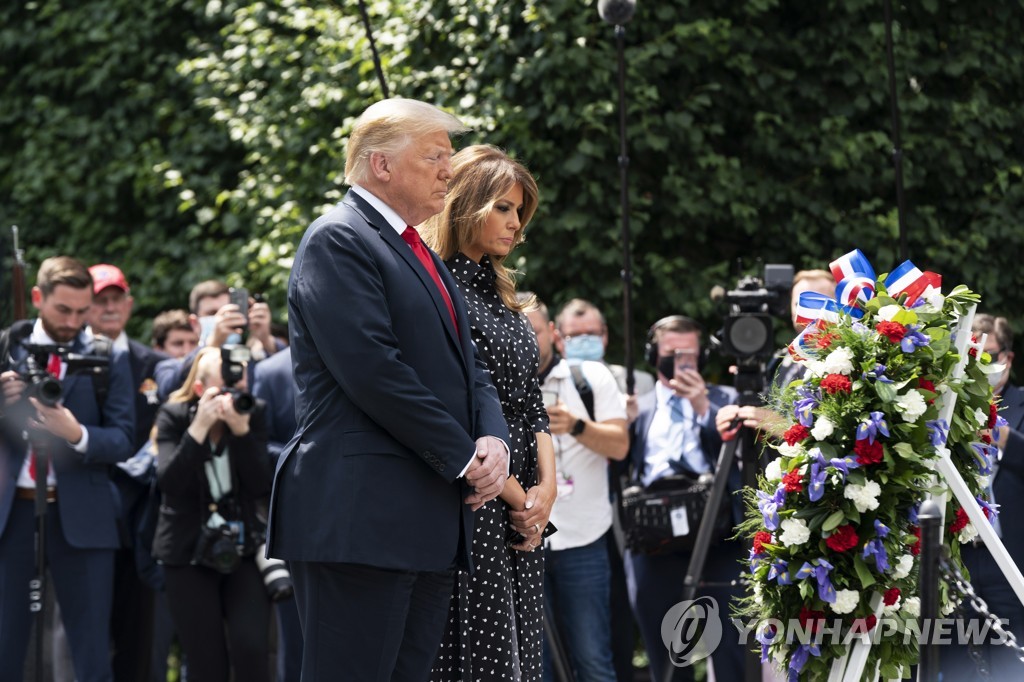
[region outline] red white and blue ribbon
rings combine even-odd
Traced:
[[[922,272],[909,260],[903,262],[888,275],[885,281],[885,285],[889,295],[894,298],[904,293],[908,296],[904,305],[911,306],[930,288],[941,289],[941,276],[932,272]]]
[[[814,354],[814,346],[807,338],[814,332],[812,323],[821,320],[828,323],[837,323],[843,313],[856,320],[864,316],[862,305],[872,299],[876,292],[876,274],[867,257],[857,248],[830,262],[829,268],[837,283],[834,298],[815,292],[804,292],[800,294],[796,307],[796,322],[809,325],[789,346],[790,353],[799,358],[808,358]],[[908,260],[892,271],[886,278],[884,284],[889,295],[895,299],[904,293],[907,297],[903,304],[909,307],[932,290],[941,290],[941,276],[932,272],[922,272]]]

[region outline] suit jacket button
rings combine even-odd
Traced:
[[[443,473],[446,467],[445,466],[442,462],[440,465],[439,463],[438,470],[439,472]]]

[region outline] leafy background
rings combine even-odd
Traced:
[[[218,276],[265,293],[281,317],[291,256],[307,223],[341,196],[345,139],[354,116],[381,96],[356,2],[189,0],[37,0],[0,5],[0,259],[6,288],[11,257],[7,225],[20,225],[31,277],[42,258],[59,253],[119,264],[132,282],[137,311],[129,331],[145,335],[151,316],[168,307],[185,307],[188,288],[201,279]],[[880,274],[897,264],[898,251],[882,0],[751,0],[741,3],[678,0],[671,3],[641,2],[626,32],[630,215],[634,260],[633,331],[638,360],[647,324],[665,314],[683,311],[717,329],[724,311],[707,297],[712,285],[733,286],[739,275],[758,272],[757,260],[818,268],[856,245],[869,255]],[[575,295],[595,300],[608,315],[613,338],[612,358],[621,357],[623,330],[615,37],[591,0],[368,0],[367,4],[390,93],[432,101],[455,112],[475,129],[460,144],[485,141],[504,147],[528,164],[542,187],[542,205],[517,256],[523,284],[555,306]],[[894,6],[897,91],[902,118],[909,254],[917,264],[982,293],[984,310],[1006,315],[1024,332],[1023,297],[1015,276],[1021,255],[1024,141],[1018,133],[1024,96],[1023,13],[1015,1],[923,0]],[[4,296],[0,322],[11,319],[9,296]],[[787,338],[788,321],[778,321],[779,341]]]

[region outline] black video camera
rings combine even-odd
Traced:
[[[231,394],[235,411],[241,414],[251,413],[255,406],[255,398],[249,393],[236,388],[238,384],[245,375],[246,365],[251,360],[251,351],[247,346],[240,344],[228,344],[221,347],[221,374],[224,386],[222,393]]]
[[[738,371],[735,384],[740,393],[757,394],[764,390],[764,362],[772,356],[776,349],[773,318],[788,316],[789,294],[793,283],[794,267],[787,264],[766,264],[763,279],[753,276],[742,277],[738,282],[736,288],[725,293],[725,299],[730,306],[723,325],[715,340],[722,353],[736,359]]]
[[[230,574],[239,566],[240,562],[238,536],[238,531],[228,524],[223,524],[218,527],[212,528],[206,525],[201,526],[200,533],[193,555],[191,563],[195,565],[201,565],[215,570],[223,574]]]

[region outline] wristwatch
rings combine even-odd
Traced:
[[[575,436],[582,434],[586,427],[586,421],[581,418],[577,419],[570,431],[570,435]]]

